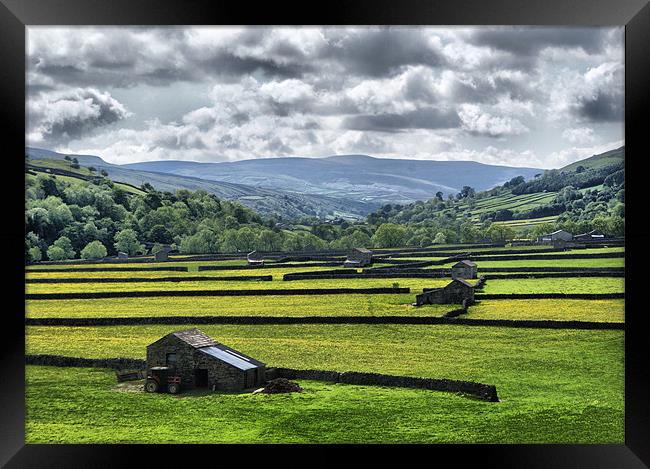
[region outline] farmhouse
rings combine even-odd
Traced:
[[[349,253],[346,260],[343,265],[345,267],[363,267],[371,265],[372,261],[372,251],[365,248],[354,248]]]
[[[164,366],[172,368],[181,378],[181,385],[186,388],[206,388],[214,390],[235,391],[261,386],[265,381],[266,368],[265,364],[221,344],[217,342],[197,329],[193,328],[168,334],[147,347],[147,369]]]
[[[444,287],[428,290],[416,296],[416,306],[421,306],[427,304],[461,304],[465,299],[472,303],[474,300],[474,286],[462,279],[457,278]]]
[[[264,261],[262,255],[255,250],[247,254],[247,257],[248,265],[260,266],[264,266]]]
[[[551,244],[557,242],[565,242],[570,241],[574,238],[572,234],[564,230],[557,230],[553,232],[548,234],[538,237],[538,243],[543,244]]]
[[[477,278],[477,266],[474,262],[467,260],[463,260],[453,265],[451,269],[451,274],[453,279],[460,278],[469,279],[467,278],[473,279]]]
[[[155,253],[155,260],[158,261],[167,261],[168,259],[168,255],[172,250],[171,246],[167,245],[163,245],[160,250]]]

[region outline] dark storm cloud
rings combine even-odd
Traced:
[[[99,92],[93,89],[77,89],[61,92],[43,93],[32,99],[29,105],[29,121],[31,130],[40,134],[44,140],[55,142],[63,142],[73,139],[77,139],[91,133],[98,128],[106,126],[128,117],[129,113],[122,105],[108,94]]]
[[[578,116],[592,122],[614,122],[623,120],[624,110],[624,99],[622,95],[611,94],[604,92],[599,92],[595,97],[586,97],[580,98],[574,110]]]
[[[415,28],[393,28],[371,29],[361,28],[352,32],[341,33],[339,30],[331,34],[325,31],[326,36],[329,40],[328,46],[321,51],[321,58],[341,63],[351,72],[365,76],[379,77],[392,75],[402,67],[408,65],[420,65],[439,66],[445,62],[443,56],[428,45],[426,35],[422,30]]]
[[[534,27],[519,28],[504,27],[495,29],[477,29],[470,37],[470,41],[476,45],[483,46],[488,46],[518,55],[534,55],[546,47],[579,48],[590,54],[598,53],[604,46],[606,37],[605,32],[600,28],[576,28],[572,27],[560,28]]]
[[[307,63],[279,63],[271,59],[263,59],[252,57],[239,57],[224,51],[215,54],[207,59],[194,59],[195,63],[201,76],[205,74],[210,76],[217,75],[236,78],[238,80],[243,74],[252,74],[258,72],[270,77],[291,78],[301,77],[305,73],[313,70],[312,66]]]
[[[442,129],[455,128],[459,127],[461,123],[458,114],[454,111],[446,110],[442,110],[435,108],[424,108],[409,112],[400,114],[394,113],[390,113],[370,115],[359,115],[347,117],[343,122],[342,127],[351,130],[390,132],[398,132],[407,129]]]

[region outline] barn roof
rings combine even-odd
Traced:
[[[465,280],[463,279],[457,278],[455,279],[446,286],[452,285],[455,282],[457,282],[469,287],[473,288],[474,286]]]
[[[265,366],[265,364],[218,342],[205,334],[196,328],[174,332],[170,334],[202,352],[231,365],[239,369],[244,370]]]
[[[188,344],[196,348],[216,345],[218,343],[216,341],[202,332],[196,328],[190,329],[171,333],[176,337]]]
[[[232,350],[226,347],[214,346],[207,347],[199,348],[200,351],[242,370],[246,370],[256,368],[264,365],[255,360]]]
[[[253,251],[248,253],[247,255],[247,259],[250,260],[262,260],[262,254],[257,252],[256,250]]]
[[[463,260],[453,265],[453,267],[466,265],[467,266],[471,267],[475,267],[476,265],[477,264],[469,260]]]
[[[362,253],[370,254],[373,252],[366,248],[354,248],[353,251],[356,251]]]

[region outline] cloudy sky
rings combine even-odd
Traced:
[[[281,156],[319,157],[340,154],[364,154],[380,157],[444,160],[472,160],[485,163],[554,168],[624,144],[624,28],[406,27],[198,27],[159,28],[141,27],[29,27],[27,33],[27,145],[64,152],[97,155],[114,164],[164,159],[222,161]]]

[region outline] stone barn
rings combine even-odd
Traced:
[[[354,248],[349,253],[346,260],[343,265],[345,267],[363,267],[368,266],[372,264],[372,251],[365,248]]]
[[[464,260],[454,264],[451,268],[451,275],[453,279],[459,278],[468,279],[473,279],[477,278],[477,265],[473,262],[468,260]]]
[[[120,260],[128,260],[128,254],[124,252],[118,252],[117,258]]]
[[[574,235],[574,240],[579,241],[601,241],[605,240],[605,235],[601,232],[597,230],[593,230],[586,233],[579,234],[575,236]]]
[[[217,342],[199,330],[195,328],[168,334],[147,347],[147,371],[153,367],[166,366],[174,369],[181,378],[181,385],[185,388],[204,388],[223,391],[237,391],[262,386],[266,380],[266,368],[265,364]]]
[[[261,254],[254,250],[254,251],[251,252],[247,254],[247,257],[248,265],[257,266],[263,266],[264,262],[263,258]]]
[[[573,240],[573,235],[565,230],[557,230],[553,232],[539,237],[538,238],[538,243],[545,244],[552,244],[558,242],[567,242]]]
[[[163,245],[160,250],[155,253],[155,260],[158,261],[165,261],[169,260],[168,256],[169,254],[172,250],[171,246],[167,245]]]
[[[474,286],[462,279],[457,278],[444,287],[428,290],[416,296],[416,306],[421,306],[427,304],[462,304],[465,299],[470,303],[474,301]]]

